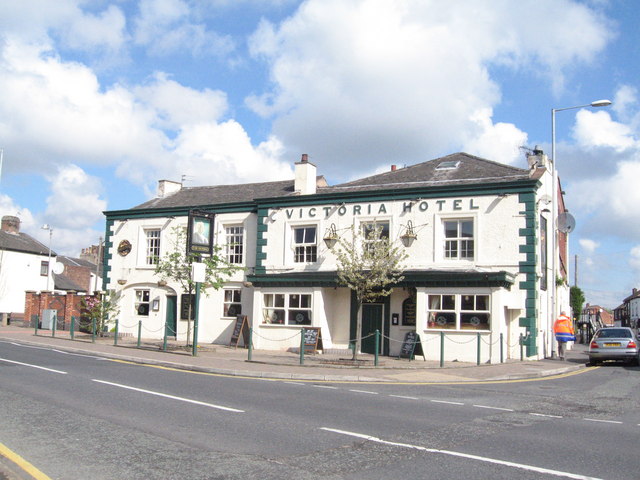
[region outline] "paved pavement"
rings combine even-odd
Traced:
[[[306,355],[301,366],[299,353],[253,350],[249,362],[247,349],[208,344],[200,346],[197,356],[192,356],[192,349],[176,342],[168,342],[166,352],[163,342],[141,339],[139,348],[137,339],[129,338],[119,339],[116,346],[113,338],[97,338],[94,343],[89,335],[76,334],[73,341],[67,332],[57,332],[54,338],[50,330],[40,330],[37,336],[33,329],[10,325],[0,327],[0,341],[16,342],[36,347],[44,346],[70,352],[187,370],[239,376],[307,381],[346,382],[449,383],[510,380],[545,377],[574,371],[585,368],[587,362],[586,345],[575,345],[567,354],[567,360],[549,359],[534,361],[507,360],[503,363],[478,365],[464,362],[446,362],[442,368],[439,361],[424,361],[421,356],[412,361],[390,357],[380,357],[378,366],[374,366],[373,355],[358,355],[359,365],[349,363],[349,355],[329,354]]]

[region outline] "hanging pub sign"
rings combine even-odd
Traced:
[[[189,213],[187,244],[187,253],[198,254],[204,254],[211,255],[213,252],[213,234],[214,214],[194,210]]]

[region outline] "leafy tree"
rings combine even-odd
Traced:
[[[169,280],[179,284],[183,292],[189,295],[188,312],[187,346],[191,340],[192,299],[195,291],[196,283],[192,279],[192,263],[201,262],[205,264],[205,281],[201,283],[200,291],[206,295],[208,289],[217,290],[221,288],[228,277],[240,268],[229,263],[221,252],[221,246],[213,245],[213,252],[211,256],[203,257],[194,253],[186,253],[187,232],[185,228],[179,226],[173,228],[172,250],[159,259],[154,272],[164,280]]]
[[[81,304],[83,315],[89,321],[83,327],[91,332],[92,324],[92,320],[96,319],[96,331],[99,336],[103,336],[105,331],[107,330],[111,322],[114,322],[120,310],[119,303],[121,297],[121,293],[114,290],[110,290],[105,293],[101,293],[94,296],[86,296],[81,299]]]
[[[570,303],[574,318],[576,318],[580,316],[585,299],[583,291],[577,286],[572,286],[570,289]]]
[[[372,228],[364,228],[364,232],[351,226],[351,238],[339,238],[334,251],[337,261],[337,269],[338,283],[351,289],[355,293],[356,309],[356,343],[353,353],[353,360],[357,359],[357,354],[360,350],[362,341],[361,334],[362,325],[361,312],[362,304],[387,296],[391,293],[393,285],[404,279],[399,264],[406,259],[407,255],[402,248],[394,245],[382,235],[382,230],[380,226],[373,225]]]

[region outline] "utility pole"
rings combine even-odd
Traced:
[[[577,287],[578,285],[578,256],[579,255],[575,254],[574,267],[574,286]]]

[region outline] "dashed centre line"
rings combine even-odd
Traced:
[[[432,399],[431,402],[435,403],[439,403],[453,405],[463,406],[464,404],[465,403],[449,401],[440,400],[436,400]]]
[[[503,411],[507,411],[511,412],[515,411],[512,409],[499,407],[480,405],[473,405],[473,407],[481,408],[485,409],[489,409]]]
[[[369,394],[374,395],[378,395],[378,392],[367,391],[354,389],[350,389],[349,391],[351,392],[358,393]]]

